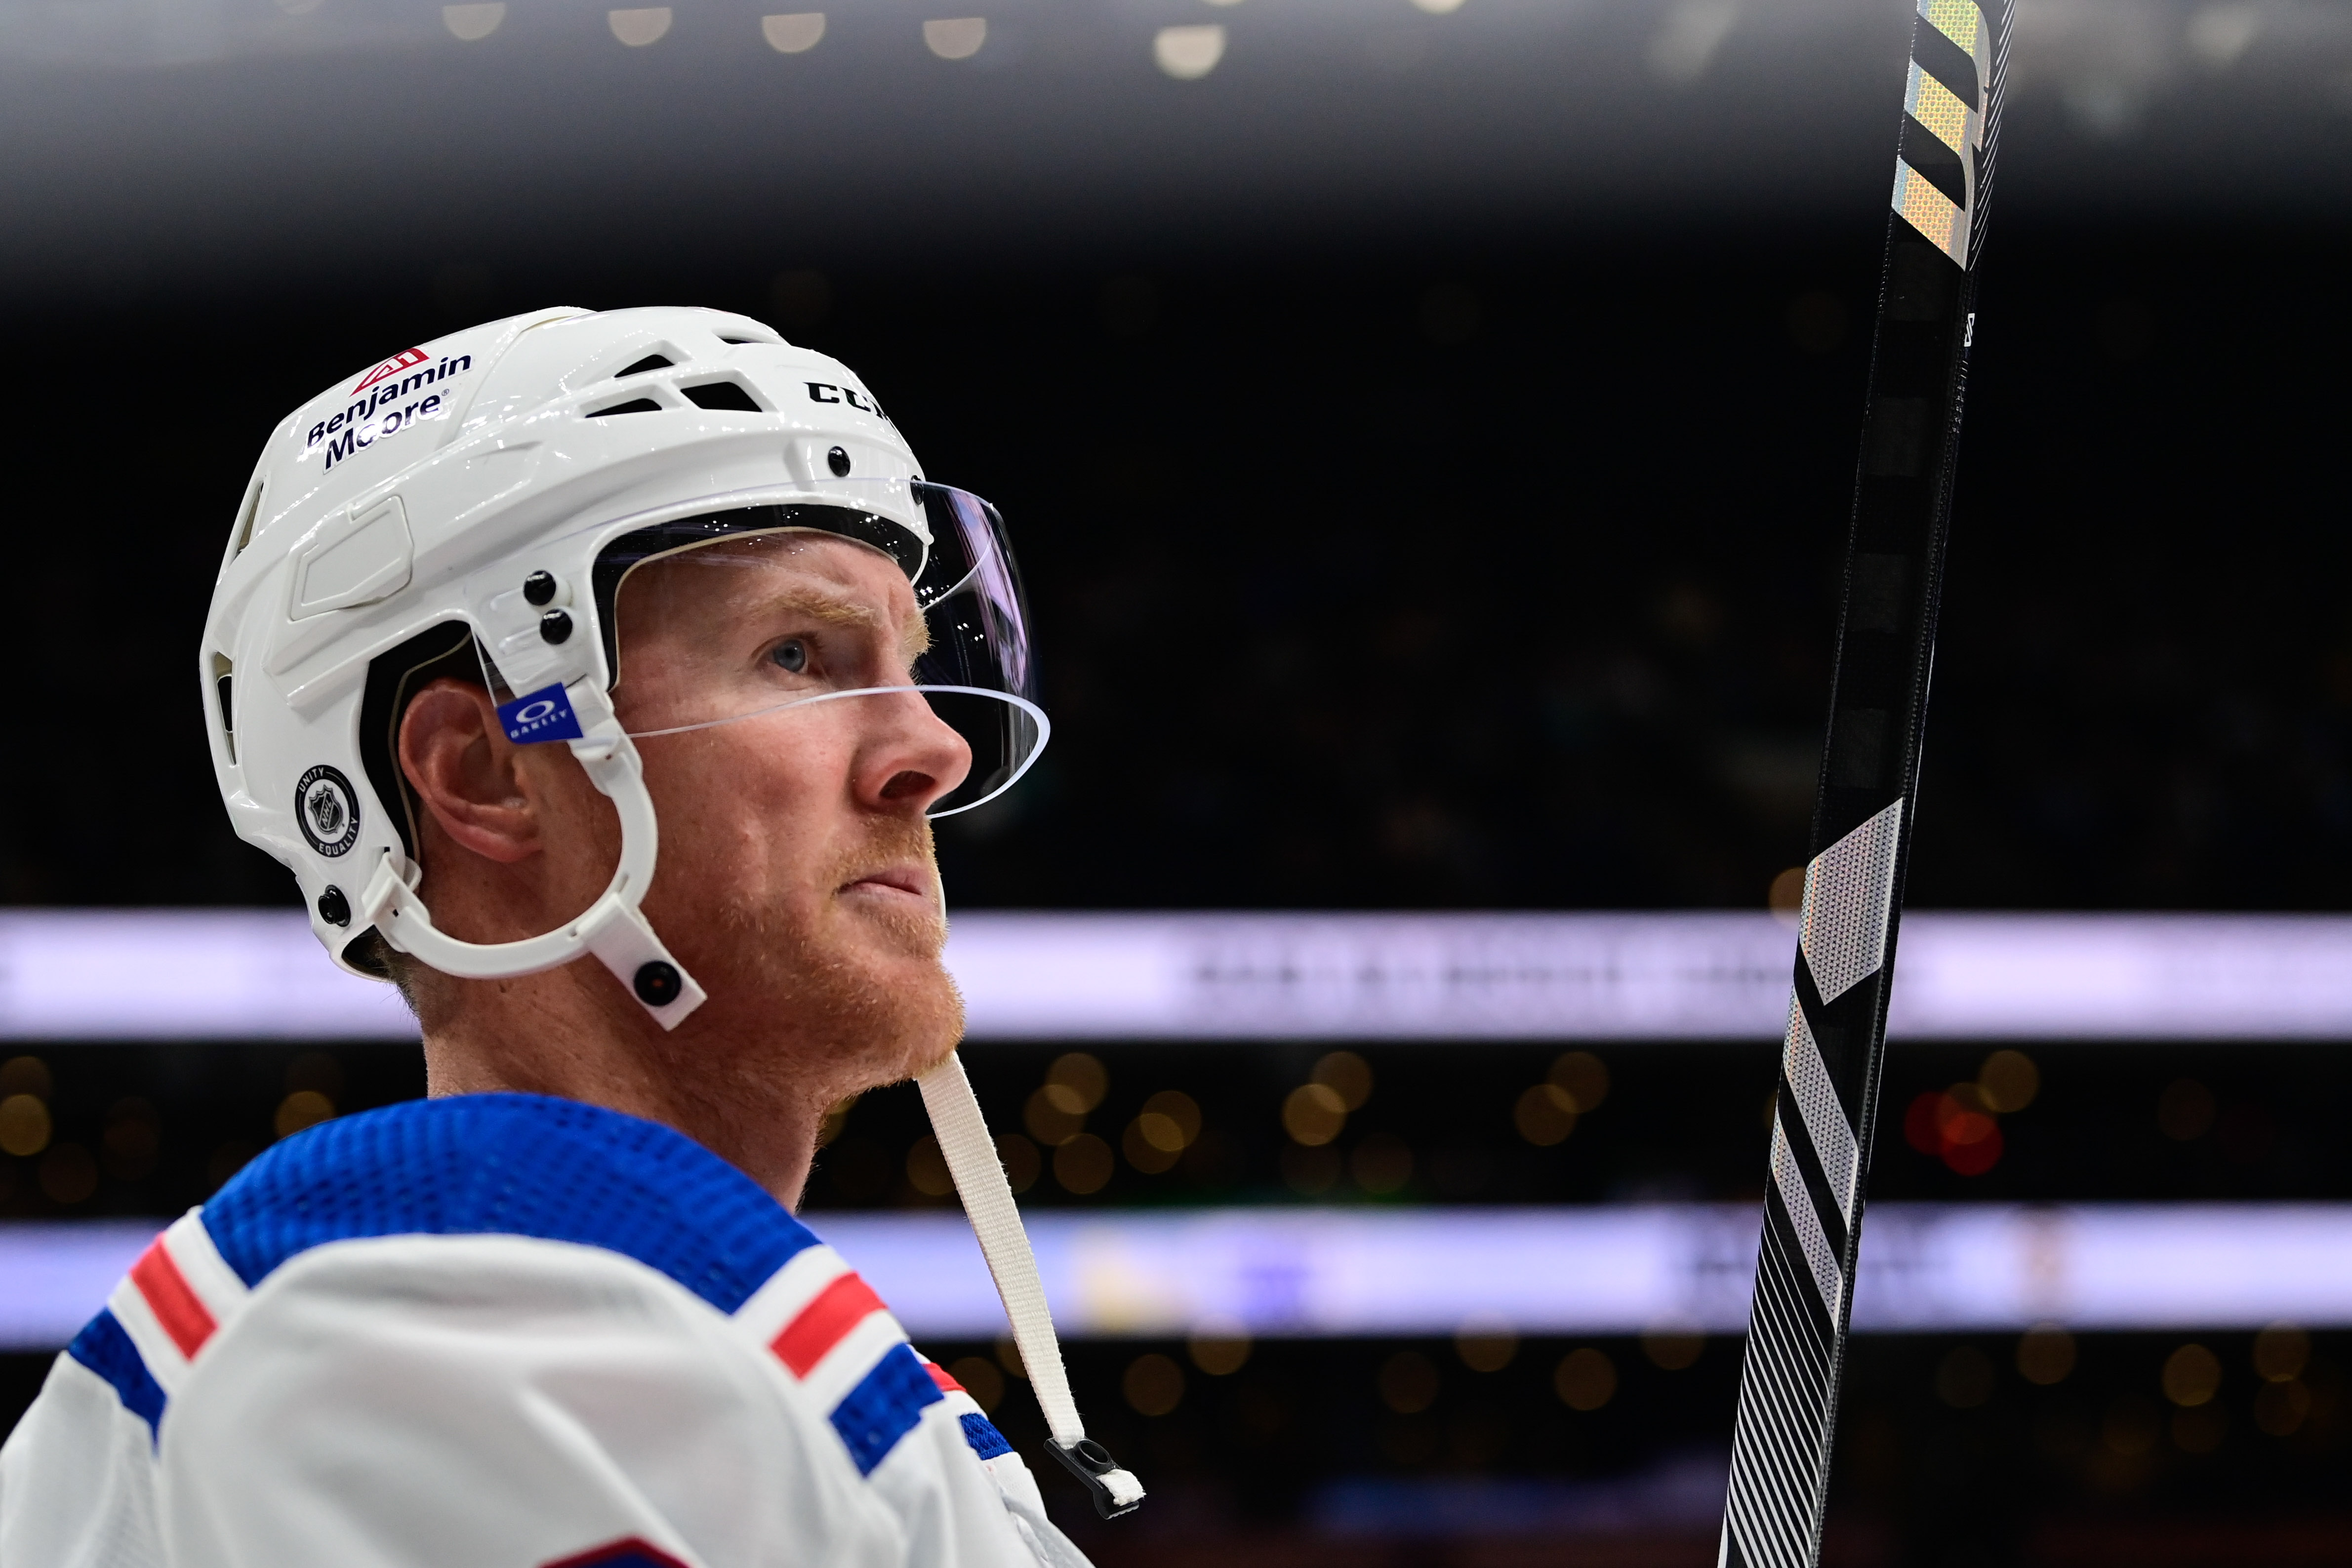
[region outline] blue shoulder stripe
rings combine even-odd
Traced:
[[[250,1164],[204,1207],[203,1221],[220,1254],[249,1288],[297,1254],[331,1241],[396,1235],[502,1234],[591,1245],[634,1258],[730,1314],[814,1237],[769,1194],[719,1156],[667,1127],[580,1102],[535,1095],[482,1094],[414,1102],[328,1122],[278,1144]]]
[[[102,1310],[75,1336],[66,1354],[110,1385],[126,1408],[142,1417],[151,1427],[151,1439],[159,1438],[160,1421],[168,1399],[146,1365],[131,1340],[110,1310]]]
[[[896,1344],[835,1408],[830,1416],[862,1474],[869,1473],[919,1420],[925,1407],[945,1397],[908,1345]]]
[[[987,1460],[1013,1451],[1009,1443],[985,1415],[968,1413],[960,1416],[960,1422],[968,1444],[981,1459]]]

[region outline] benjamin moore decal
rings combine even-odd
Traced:
[[[352,389],[352,394],[356,395],[384,380],[427,362],[431,357],[420,349],[412,348],[381,363],[362,379]]]
[[[309,429],[305,449],[326,444],[325,467],[330,470],[341,461],[421,420],[445,413],[449,401],[443,392],[430,389],[471,369],[471,356],[464,353],[434,364],[422,350],[410,350],[378,366],[361,381],[344,409]]]

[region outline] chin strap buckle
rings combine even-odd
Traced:
[[[1049,1437],[1045,1446],[1055,1458],[1087,1487],[1099,1516],[1107,1521],[1135,1511],[1146,1494],[1139,1479],[1120,1466],[1100,1444],[1086,1437],[1068,1441]]]

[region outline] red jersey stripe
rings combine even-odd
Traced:
[[[834,1280],[772,1341],[772,1349],[797,1376],[804,1376],[860,1322],[885,1305],[856,1272],[845,1272]]]
[[[543,1568],[688,1568],[680,1560],[641,1538],[633,1536],[615,1541],[581,1553],[545,1564]]]
[[[215,1319],[186,1282],[160,1237],[140,1257],[129,1271],[131,1279],[163,1327],[184,1356],[193,1359],[216,1329]]]
[[[964,1388],[946,1370],[936,1364],[926,1360],[923,1364],[934,1384],[943,1392],[965,1392]]]

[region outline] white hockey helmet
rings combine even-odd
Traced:
[[[638,912],[654,871],[657,831],[635,747],[608,700],[616,674],[614,599],[631,565],[730,538],[802,531],[847,537],[889,555],[911,581],[931,638],[912,678],[932,707],[972,745],[972,771],[932,812],[969,809],[1009,787],[1034,758],[1049,730],[1035,698],[1020,588],[996,513],[970,494],[925,483],[908,444],[852,371],[749,319],[706,309],[557,310],[515,316],[407,350],[306,402],[274,431],[245,493],[220,570],[199,659],[216,778],[236,831],[295,871],[319,937],[343,967],[375,975],[367,933],[446,973],[481,978],[537,972],[593,952],[666,1027],[676,1027],[704,998]],[[397,769],[395,724],[409,692],[447,672],[483,680],[512,739],[566,743],[618,811],[624,841],[614,881],[594,904],[565,925],[525,941],[468,944],[435,928],[418,888],[410,798]],[[672,727],[730,721],[751,713],[739,705]],[[908,687],[800,695],[777,706]]]

